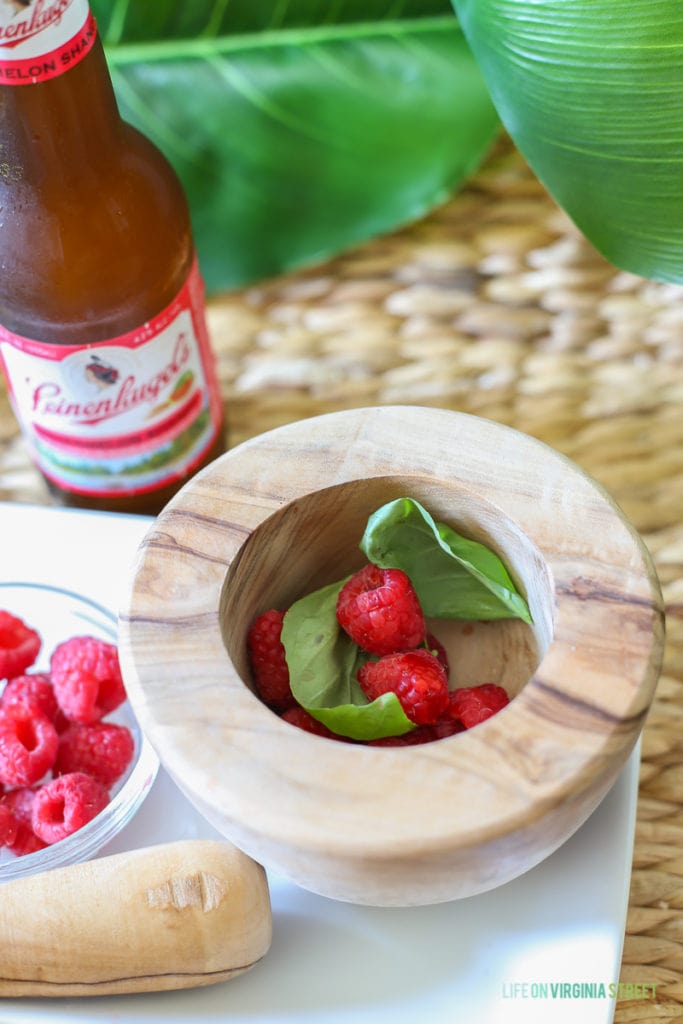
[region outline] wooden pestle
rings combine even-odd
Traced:
[[[209,840],[183,840],[116,854],[22,878],[0,886],[0,997],[74,996],[169,990],[202,986],[226,980],[250,969],[265,955],[271,943],[272,922],[268,885],[263,867],[228,842]]]

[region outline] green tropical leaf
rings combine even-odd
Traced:
[[[180,6],[173,0],[155,0],[154,5],[122,0],[93,0],[122,114],[158,144],[177,170],[188,195],[203,272],[210,290],[231,287],[318,261],[417,218],[446,198],[481,161],[500,125],[482,77],[447,0],[252,0],[248,3],[201,0]]]
[[[674,0],[453,0],[454,7],[488,84],[497,109],[513,139],[541,181],[589,239],[613,264],[645,277],[680,282],[683,278],[683,74],[683,4]]]

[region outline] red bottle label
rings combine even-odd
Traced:
[[[92,47],[97,35],[96,24],[87,0],[0,0],[0,84],[11,85],[34,84],[54,78],[67,71],[85,57]]]
[[[41,471],[63,490],[103,498],[146,493],[190,476],[214,443],[221,426],[221,402],[205,320],[203,285],[196,260],[186,283],[173,303],[138,329],[121,336],[85,346],[61,346],[23,338],[0,327],[0,354],[14,410]]]

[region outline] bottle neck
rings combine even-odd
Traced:
[[[0,85],[0,323],[14,334],[52,344],[91,344],[137,329],[173,301],[186,280],[194,254],[188,209],[179,180],[162,154],[147,138],[120,118],[101,42],[93,36],[86,53],[64,73],[34,84]],[[75,9],[83,0],[61,0]],[[44,0],[45,9],[61,1]],[[38,8],[42,0],[32,0],[31,9]],[[0,12],[8,1],[0,0]]]
[[[34,83],[14,85],[0,84],[0,164],[5,166],[12,181],[20,181],[39,187],[51,184],[61,187],[75,184],[82,176],[95,174],[98,167],[106,166],[119,147],[123,123],[120,117],[101,41],[91,20],[91,36],[75,43],[72,49],[76,56],[68,62],[69,70]],[[5,51],[0,47],[0,68]]]

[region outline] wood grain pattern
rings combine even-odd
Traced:
[[[520,874],[552,852],[577,829],[612,785],[640,733],[659,675],[663,633],[663,603],[650,557],[629,522],[599,486],[577,467],[539,441],[492,421],[444,410],[387,406],[341,412],[290,424],[242,443],[200,474],[175,498],[151,528],[139,555],[129,599],[120,614],[120,648],[129,696],[147,734],[181,788],[218,829],[255,858],[316,893],[361,903],[403,905],[456,898],[487,890]],[[468,673],[502,672],[517,696],[502,714],[470,732],[426,746],[392,750],[347,745],[300,733],[267,710],[250,691],[244,641],[249,624],[265,607],[283,607],[314,587],[341,577],[358,558],[357,545],[367,515],[383,502],[402,495],[417,497],[439,519],[498,550],[528,598],[535,625],[526,631],[503,624],[487,625],[486,643],[467,652]],[[456,665],[463,632],[453,629],[448,638],[452,662]]]

